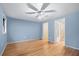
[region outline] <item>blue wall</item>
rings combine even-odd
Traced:
[[[8,41],[9,43],[13,42],[26,40],[35,39],[41,39],[42,37],[42,23],[36,22],[32,22],[21,20],[16,19],[8,17],[7,20],[8,18]]]
[[[66,47],[70,47],[76,49],[78,49],[79,51],[79,12],[75,12],[75,13],[70,14],[65,17],[65,43]],[[54,36],[55,32],[54,34],[54,21],[58,19],[53,19],[55,20],[49,20],[48,24],[49,28],[49,41],[52,42],[53,41],[54,42],[55,41]]]
[[[66,18],[65,25],[66,25],[65,28],[66,26],[65,33],[65,42],[66,46],[68,46],[74,48],[79,49],[79,12],[75,12],[77,13],[70,14],[69,16],[66,16],[65,20]]]
[[[53,42],[54,40],[54,20],[49,20],[48,23],[48,41]]]
[[[7,44],[7,34],[5,33],[4,35],[2,31],[3,30],[3,26],[2,28],[3,24],[3,19],[2,21],[3,17],[4,16],[5,16],[1,8],[0,6],[0,55],[2,55],[5,48]]]

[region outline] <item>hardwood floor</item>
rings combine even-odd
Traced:
[[[64,42],[62,41],[58,43],[54,44],[48,43],[47,41],[41,40],[33,40],[35,41],[30,41],[26,42],[16,43],[7,45],[7,47],[4,52],[3,55],[4,56],[78,56],[79,55],[79,51],[77,50],[76,50],[69,48],[64,47]]]

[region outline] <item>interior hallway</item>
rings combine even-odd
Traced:
[[[8,45],[3,54],[3,56],[16,56],[14,55],[21,56],[27,56],[25,55],[32,56],[47,56],[45,55],[50,56],[64,56],[62,55],[67,56],[73,56],[71,55],[76,56],[78,56],[79,55],[79,51],[77,50],[72,49],[70,48],[66,48],[64,45],[64,41],[62,41],[58,43],[52,44],[54,43],[48,43],[47,41],[43,40],[32,40],[34,41],[30,41],[26,42],[28,41],[19,43],[10,44]]]

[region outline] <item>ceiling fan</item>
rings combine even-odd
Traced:
[[[27,3],[27,6],[35,11],[36,12],[26,12],[26,14],[36,14],[37,13],[36,17],[38,18],[38,17],[44,13],[47,13],[56,12],[56,10],[45,10],[49,5],[49,3],[43,3],[43,4],[40,10],[39,10],[34,6],[30,3]]]

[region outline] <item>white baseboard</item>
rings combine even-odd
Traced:
[[[69,45],[65,45],[65,47],[68,47],[74,49],[79,50],[79,48],[70,46]]]
[[[2,51],[0,54],[0,56],[2,56],[7,45],[7,42],[6,42]]]
[[[40,40],[38,39],[30,39],[28,40],[23,40],[12,42],[8,42],[8,44],[19,43],[20,42],[29,41],[36,40]]]

